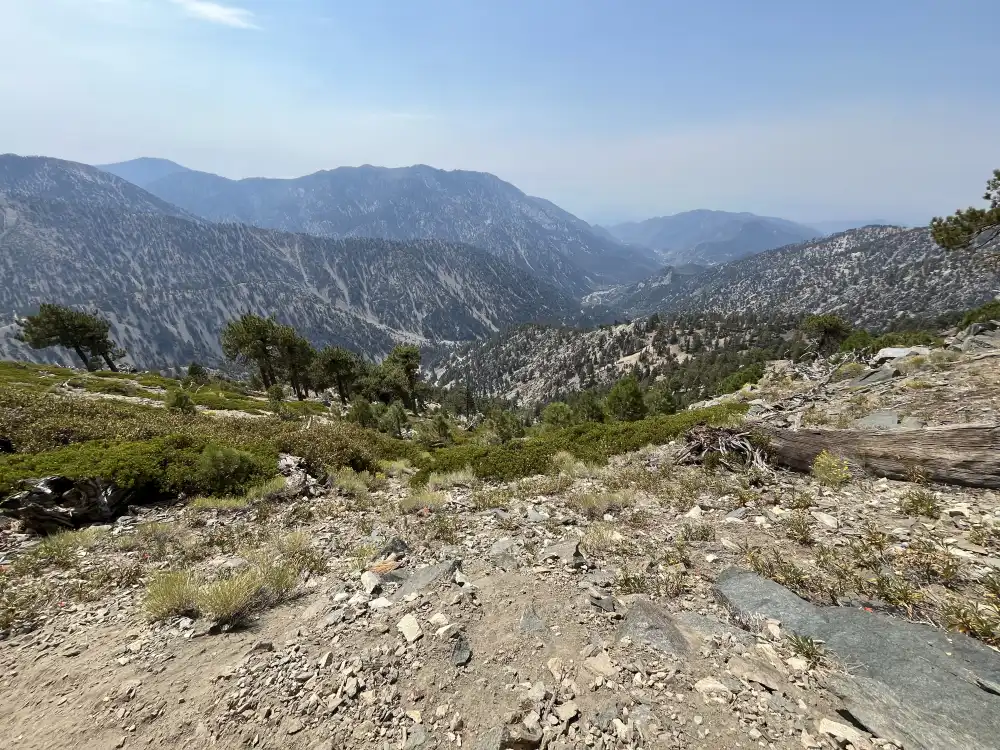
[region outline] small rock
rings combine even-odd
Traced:
[[[577,704],[573,701],[568,701],[560,705],[555,708],[556,715],[561,722],[567,722],[572,720],[580,713]]]
[[[830,529],[835,529],[839,528],[839,521],[832,515],[819,511],[812,511],[811,514],[816,520],[824,526]]]
[[[579,550],[579,540],[568,540],[551,545],[543,549],[538,555],[538,561],[543,562],[554,559],[558,559],[563,563],[572,567],[578,567],[584,564],[585,560]]]
[[[292,716],[287,722],[285,726],[285,730],[288,735],[293,735],[301,731],[304,727],[302,721]]]
[[[694,688],[697,692],[703,695],[718,694],[728,695],[732,692],[721,682],[714,678],[708,677],[700,680],[695,683]]]
[[[599,651],[596,655],[589,657],[584,660],[584,666],[591,672],[597,675],[608,677],[614,677],[619,671],[619,667],[615,666],[606,651]]]
[[[688,511],[684,515],[685,518],[694,519],[698,519],[702,518],[703,514],[703,510],[699,505],[695,505]]]
[[[462,666],[468,663],[472,656],[472,650],[465,636],[459,635],[454,644],[451,658],[452,664],[456,666]]]
[[[365,571],[360,578],[360,583],[363,590],[370,595],[375,593],[381,586],[381,580],[378,575],[370,571]]]
[[[818,731],[848,742],[855,746],[859,750],[870,750],[874,747],[871,741],[871,735],[852,726],[837,722],[824,718],[818,724]]]
[[[433,625],[438,628],[443,627],[449,624],[449,620],[447,616],[440,612],[436,613],[429,618],[429,623]]]
[[[415,616],[409,613],[399,621],[396,626],[398,631],[404,636],[408,643],[413,643],[421,638],[423,634],[420,626]]]
[[[423,745],[427,742],[428,736],[426,731],[423,726],[418,724],[408,728],[406,741],[403,746],[403,750],[413,750]]]

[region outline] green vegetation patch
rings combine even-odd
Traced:
[[[743,414],[747,406],[740,404],[725,404],[712,407],[653,417],[631,422],[587,423],[563,429],[549,429],[535,436],[498,445],[464,444],[441,449],[429,455],[417,456],[412,460],[419,469],[410,482],[415,486],[424,486],[433,472],[440,474],[459,471],[469,466],[477,478],[506,481],[548,472],[557,453],[564,451],[587,463],[604,464],[610,456],[629,452],[650,444],[664,444],[697,424],[723,425]]]
[[[277,453],[263,449],[253,453],[182,435],[174,435],[140,442],[118,441],[89,441],[35,454],[17,454],[0,457],[0,492],[8,493],[15,489],[21,480],[51,475],[61,475],[73,478],[99,477],[123,486],[156,496],[178,494],[182,492],[212,495],[238,492],[275,474]]]

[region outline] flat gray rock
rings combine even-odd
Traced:
[[[687,653],[690,647],[688,641],[675,623],[670,613],[647,600],[636,600],[629,609],[622,624],[616,634],[616,641],[629,637],[633,643],[643,643],[663,652],[680,655]]]
[[[900,416],[898,412],[889,410],[879,410],[871,413],[854,421],[854,426],[862,428],[875,429],[895,429],[899,426]]]
[[[719,575],[714,593],[739,621],[749,624],[766,617],[781,620],[783,630],[820,639],[840,663],[850,668],[851,675],[831,675],[830,686],[839,694],[854,717],[874,734],[900,743],[909,750],[977,750],[1000,747],[1000,655],[969,637],[857,609],[842,607],[816,607],[778,584],[747,571],[731,568]]]
[[[897,368],[890,365],[864,373],[849,384],[852,386],[865,386],[887,381],[900,374]]]
[[[519,622],[519,629],[522,633],[526,633],[544,635],[548,635],[550,631],[536,611],[533,604],[529,604],[524,610]]]
[[[545,562],[556,559],[566,565],[574,567],[578,567],[584,564],[585,560],[579,549],[579,539],[565,540],[549,546],[540,551],[537,558],[539,562]]]
[[[441,563],[434,564],[414,570],[404,581],[393,597],[397,601],[410,594],[422,592],[444,580],[449,580],[455,571],[461,568],[461,560],[449,560]]]

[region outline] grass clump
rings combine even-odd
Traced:
[[[369,485],[364,475],[350,468],[346,467],[339,470],[333,477],[333,483],[335,487],[349,497],[356,499],[362,499],[368,496],[369,490]]]
[[[399,505],[400,511],[405,514],[413,513],[424,510],[433,511],[439,510],[444,506],[446,498],[442,493],[425,490],[417,490],[399,500]]]
[[[635,499],[626,493],[583,493],[570,496],[567,501],[568,505],[576,510],[586,517],[593,520],[601,519],[607,514],[620,511],[633,505]]]
[[[151,620],[162,620],[177,616],[197,616],[199,612],[197,582],[192,573],[185,571],[168,571],[156,575],[148,585],[144,602],[144,607]]]
[[[856,362],[849,362],[839,366],[831,377],[831,382],[837,382],[850,379],[854,379],[858,377],[862,374],[867,371],[866,367],[860,363]]]
[[[799,657],[805,660],[810,668],[816,668],[821,664],[825,657],[825,651],[822,642],[808,636],[796,634],[788,635],[788,644],[794,654]]]
[[[278,552],[288,561],[301,570],[316,574],[326,571],[327,563],[323,553],[313,545],[311,537],[303,531],[294,531],[279,538],[275,545]]]
[[[513,491],[505,488],[494,488],[492,489],[478,490],[472,494],[471,501],[474,508],[478,511],[483,511],[498,508],[506,508],[514,497]]]
[[[477,481],[473,470],[468,466],[458,470],[447,472],[432,472],[428,478],[426,486],[428,490],[433,492],[451,489],[455,487],[471,487],[475,485]]]
[[[715,541],[716,537],[716,531],[714,526],[710,522],[687,521],[683,523],[678,535],[678,539],[685,542],[704,541]]]
[[[595,467],[584,462],[578,459],[568,451],[562,450],[555,453],[552,457],[551,461],[552,469],[556,474],[563,475],[571,479],[586,478],[590,478],[596,476],[598,471]]]
[[[246,496],[226,496],[222,497],[202,496],[197,496],[187,503],[187,507],[195,511],[201,512],[214,510],[221,511],[226,511],[243,510],[249,507],[250,503]]]
[[[787,537],[796,542],[803,545],[811,545],[814,540],[811,526],[807,514],[803,511],[799,511],[789,515],[783,522],[784,529]]]
[[[821,484],[831,487],[839,487],[847,483],[851,477],[849,466],[846,460],[832,454],[828,450],[823,450],[816,457],[812,466],[812,474]]]
[[[907,515],[916,515],[931,518],[937,518],[941,512],[941,503],[938,497],[931,491],[924,489],[912,489],[904,493],[900,500],[900,511]]]

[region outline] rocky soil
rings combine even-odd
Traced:
[[[55,550],[10,524],[0,532],[5,637],[0,643],[0,720],[9,748],[475,748],[479,750],[546,748],[856,748],[999,748],[1000,628],[995,571],[1000,570],[1000,493],[852,476],[847,482],[784,472],[675,465],[679,444],[649,447],[599,468],[563,460],[560,473],[487,486],[462,476],[437,479],[434,495],[411,491],[406,467],[392,466],[367,489],[306,478],[288,461],[294,492],[232,510],[173,506],[137,508],[108,527],[92,527],[68,549]],[[891,408],[927,422],[995,418],[998,396],[995,360],[967,357],[921,376],[930,386],[913,388],[898,376],[874,391],[783,376],[762,384],[758,412],[794,415],[813,409],[833,422]],[[293,549],[305,562],[289,596],[235,628],[221,627],[208,616],[150,619],[145,596],[158,571],[185,569],[205,580],[227,580],[268,551]]]

